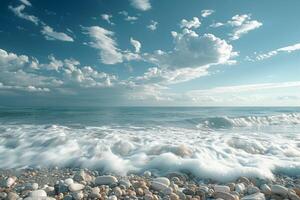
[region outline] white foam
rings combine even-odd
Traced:
[[[16,168],[30,166],[38,166],[47,167],[51,166],[68,167],[86,167],[124,175],[130,172],[142,172],[146,170],[155,170],[161,174],[173,171],[183,171],[191,173],[201,178],[208,178],[223,181],[229,181],[241,176],[248,176],[272,179],[275,172],[282,172],[294,175],[300,172],[300,136],[297,132],[289,131],[288,135],[285,131],[279,131],[272,134],[268,133],[251,131],[241,131],[233,132],[192,129],[169,127],[154,127],[150,128],[138,127],[110,127],[106,126],[98,127],[75,128],[55,125],[51,126],[39,125],[0,125],[1,132],[0,137],[0,168]]]

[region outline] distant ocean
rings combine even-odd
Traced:
[[[285,174],[291,176],[300,175],[300,108],[218,108],[180,107],[116,107],[112,108],[0,108],[0,168],[47,167],[80,167],[98,169],[106,173],[114,173],[124,175],[131,172],[138,173],[147,170],[160,174],[175,171],[187,172],[200,178],[227,181],[234,179],[240,176],[248,176],[272,179],[275,174]]]

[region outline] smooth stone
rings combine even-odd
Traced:
[[[55,185],[55,190],[56,188],[57,193],[65,193],[69,191],[68,186],[69,185],[64,184],[66,183],[60,182],[59,183]]]
[[[147,194],[144,196],[144,200],[153,200],[153,196],[151,194]]]
[[[80,190],[84,189],[85,186],[82,184],[76,183],[72,183],[74,184],[69,185],[68,189],[72,192],[80,191]]]
[[[215,185],[214,187],[214,191],[217,192],[222,192],[229,193],[230,191],[230,187],[229,186],[221,185]]]
[[[160,191],[165,195],[169,195],[173,193],[173,189],[169,187],[169,188],[164,189],[166,190]]]
[[[260,191],[258,187],[254,186],[250,186],[247,188],[247,192],[249,195],[253,194],[261,192]]]
[[[100,176],[96,177],[95,182],[96,185],[109,185],[116,184],[118,181],[116,177],[112,176],[108,176],[110,175],[106,176]]]
[[[117,200],[118,198],[114,195],[110,196],[109,195],[108,200]]]
[[[7,197],[7,193],[3,192],[0,192],[0,199],[5,199]]]
[[[231,194],[227,192],[214,192],[213,195],[214,198],[220,198],[226,200],[237,200],[236,196]]]
[[[294,190],[290,190],[289,189],[288,194],[289,199],[294,200],[300,200],[300,197],[296,194]]]
[[[163,184],[169,186],[170,184],[170,180],[168,178],[164,177],[157,177],[159,178],[155,178],[153,181],[162,183]]]
[[[79,182],[83,181],[87,182],[91,182],[93,178],[93,177],[88,174],[83,170],[79,170],[81,171],[77,171],[74,175],[73,180]]]
[[[239,183],[243,183],[247,185],[249,185],[251,183],[249,179],[246,177],[240,177],[238,180]]]
[[[178,190],[177,194],[181,200],[185,200],[186,198],[186,196],[183,192],[179,191]]]
[[[47,197],[47,193],[43,190],[33,190],[35,191],[31,191],[29,195],[31,197]]]
[[[239,183],[235,185],[235,191],[239,193],[239,194],[243,194],[245,192],[246,188],[244,184],[245,183]]]
[[[271,192],[274,194],[279,194],[281,196],[286,197],[288,194],[288,189],[286,187],[279,185],[272,185],[271,188]]]
[[[178,195],[174,193],[171,193],[170,196],[170,200],[179,200],[180,199]]]
[[[47,193],[52,192],[56,189],[55,188],[51,186],[46,186],[43,188]]]
[[[271,188],[266,184],[262,184],[260,187],[260,188],[262,192],[263,193],[269,195],[271,194]]]
[[[146,178],[150,178],[152,174],[151,173],[150,171],[145,171],[143,174]]]
[[[119,181],[119,185],[122,185],[126,187],[124,188],[128,188],[131,187],[131,184],[129,180],[127,179],[122,179]]]
[[[120,187],[117,187],[113,188],[113,190],[114,194],[118,197],[122,196],[122,189],[121,191]]]
[[[93,187],[95,188],[92,188],[90,195],[91,198],[101,198],[100,191],[101,190],[97,187]]]
[[[168,186],[160,182],[152,181],[151,182],[151,186],[154,190],[158,191],[162,191],[168,188]]]
[[[80,192],[72,192],[72,195],[73,199],[78,200],[79,200],[83,199],[84,195],[82,191],[78,191]]]
[[[32,186],[32,190],[37,190],[39,186],[38,187],[38,183],[33,183]]]
[[[262,193],[256,193],[254,194],[245,196],[240,199],[242,200],[265,200],[265,195]]]
[[[73,197],[70,195],[66,195],[65,197],[64,195],[64,200],[73,200]]]
[[[64,182],[65,184],[69,186],[70,185],[74,183],[74,180],[71,178],[67,178],[69,179],[65,179]]]
[[[19,195],[13,192],[9,192],[7,196],[7,200],[15,200],[19,199]]]
[[[194,191],[189,188],[186,188],[181,191],[186,195],[193,195],[196,193]]]
[[[16,178],[9,177],[5,179],[2,179],[0,182],[0,187],[4,187],[9,188],[15,183],[16,179]]]

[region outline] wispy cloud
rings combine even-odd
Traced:
[[[57,32],[53,30],[54,29],[49,26],[43,26],[43,30],[42,28],[41,32],[45,37],[48,40],[57,40],[69,42],[73,42],[74,41],[73,38],[66,34],[61,32]]]
[[[267,59],[277,55],[280,53],[291,53],[295,51],[299,51],[300,49],[300,43],[299,43],[292,45],[276,49],[276,50],[269,51],[269,52],[256,55],[255,59],[248,58],[248,60],[252,61],[257,60],[258,60],[258,61]]]
[[[9,6],[9,8],[14,14],[20,18],[30,21],[36,25],[40,24],[39,23],[39,19],[35,16],[27,14],[23,12],[25,8],[25,5],[21,4],[23,5],[20,5],[16,7]]]
[[[27,6],[32,6],[32,4],[27,0],[19,0],[19,1]]]
[[[135,40],[132,38],[130,38],[130,42],[135,49],[135,52],[138,53],[140,52],[141,47],[141,43],[139,41]]]

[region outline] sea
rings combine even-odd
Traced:
[[[162,175],[171,172],[183,172],[202,179],[209,179],[219,181],[230,181],[242,176],[273,180],[276,175],[300,176],[300,107],[294,107],[137,107],[46,107],[24,108],[0,107],[0,169],[18,169],[30,167],[62,167],[95,169],[105,173],[123,175],[148,171]]]

